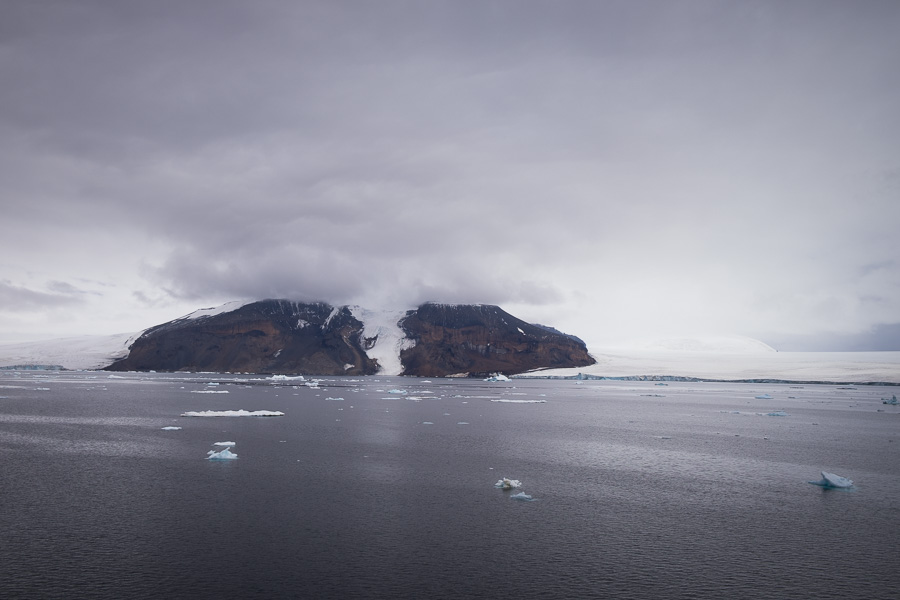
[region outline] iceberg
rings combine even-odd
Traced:
[[[489,382],[506,382],[511,381],[509,377],[499,373],[497,373],[483,380]]]
[[[181,430],[182,428],[183,427],[175,426],[168,426],[160,428],[165,431],[170,431]]]
[[[228,441],[226,441],[222,442],[216,442],[211,445],[218,446],[228,446],[228,447],[237,445],[236,444],[236,442]]]
[[[898,400],[896,394],[893,394],[891,399],[888,399],[882,398],[882,402],[883,404],[892,405],[898,405]]]
[[[208,455],[207,460],[233,460],[238,458],[238,455],[231,452],[229,447],[227,447],[218,452],[211,450],[207,452]]]
[[[300,382],[306,381],[302,375],[297,376],[279,375],[273,375],[267,379],[273,382],[299,381]]]
[[[778,411],[774,411],[764,414],[767,416],[777,417],[781,417],[788,416],[788,415],[789,414],[782,410],[776,410]]]
[[[523,404],[532,403],[546,403],[546,400],[533,400],[517,399],[495,398],[491,398],[490,402],[505,403],[519,403]]]
[[[846,489],[853,486],[853,481],[844,477],[829,472],[821,471],[822,479],[818,481],[810,481],[807,483],[820,486],[827,489],[839,488],[840,489]]]
[[[493,485],[498,488],[505,490],[516,489],[522,486],[521,481],[507,478],[501,478],[498,482]]]
[[[773,397],[771,395],[767,394],[763,394],[755,396],[755,399],[773,399]]]
[[[237,410],[232,410],[216,411],[212,410],[202,411],[191,411],[180,414],[184,417],[242,417],[246,416],[257,417],[269,417],[284,416],[284,413],[280,411],[269,411],[265,410],[251,411],[241,409]]]
[[[530,495],[528,495],[523,492],[519,492],[519,493],[511,495],[510,498],[514,500],[531,502],[536,500]]]
[[[230,392],[227,390],[191,390],[190,394],[191,393],[204,394],[227,394]]]

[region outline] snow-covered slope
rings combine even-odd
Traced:
[[[58,365],[68,369],[100,369],[127,355],[129,346],[142,332],[102,336],[86,336],[4,345],[0,345],[0,366],[29,365]]]

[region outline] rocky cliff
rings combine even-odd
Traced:
[[[361,333],[363,324],[354,317],[346,307],[336,308],[324,303],[300,303],[283,300],[266,300],[245,305],[232,311],[208,315],[201,311],[147,330],[134,342],[127,357],[112,364],[106,369],[116,371],[201,371],[336,375],[375,374],[378,364],[368,357],[362,345]]]
[[[586,366],[594,363],[581,340],[546,327],[529,324],[492,305],[452,305],[428,303],[406,313],[398,322],[393,318],[395,334],[387,335],[386,327],[370,328],[382,333],[368,338],[363,335],[366,325],[347,307],[333,307],[324,303],[300,303],[284,300],[266,300],[243,305],[202,310],[147,330],[130,346],[129,355],[106,368],[115,371],[203,371],[325,375],[366,375],[385,371],[372,356],[393,356],[394,374],[435,377],[454,375],[477,376],[497,372],[509,375],[535,369]],[[358,311],[359,315],[375,315],[373,311]]]
[[[509,375],[542,368],[576,367],[591,365],[596,361],[588,354],[585,344],[576,337],[563,334],[551,328],[529,324],[492,305],[458,305],[427,303],[408,314],[399,324],[415,344],[400,353],[405,375],[434,376],[459,375],[479,376],[497,372]]]

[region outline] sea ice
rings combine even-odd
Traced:
[[[820,486],[827,489],[834,488],[838,488],[845,489],[853,486],[853,481],[844,477],[835,474],[821,471],[822,479],[818,481],[810,481],[807,483]]]
[[[896,394],[893,394],[891,399],[886,399],[882,398],[882,400],[883,404],[892,405],[898,405],[898,400]]]
[[[229,447],[227,447],[217,452],[212,450],[207,452],[208,455],[207,460],[230,460],[237,459],[238,455],[231,452]]]
[[[184,417],[242,417],[246,416],[259,417],[269,417],[284,416],[284,413],[280,411],[269,411],[265,410],[251,411],[241,409],[237,410],[232,410],[216,411],[212,410],[202,411],[191,411],[180,414]]]
[[[522,486],[521,481],[507,478],[502,478],[495,483],[495,487],[505,490],[516,489]]]
[[[216,442],[211,445],[220,446],[232,446],[236,445],[236,442],[229,441],[226,441],[222,442]]]
[[[755,396],[755,399],[770,399],[774,398],[770,395],[768,394],[763,394]]]
[[[407,390],[396,389],[392,389],[387,391],[387,393],[392,394],[404,395],[408,394]]]
[[[227,394],[230,392],[227,390],[191,390],[191,393],[204,394]]]
[[[325,400],[328,401],[342,401],[345,399],[342,397],[326,397]]]
[[[183,427],[173,426],[167,426],[161,428],[162,430],[169,431],[181,430],[182,428]]]
[[[521,501],[525,501],[530,502],[536,500],[530,495],[528,495],[523,492],[519,492],[519,493],[511,495],[510,498],[516,500]]]
[[[780,417],[789,416],[787,415],[789,414],[784,411],[780,410],[776,411],[773,411],[768,413],[764,413],[767,415],[765,416]]]

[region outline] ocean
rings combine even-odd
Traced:
[[[636,598],[897,598],[900,593],[900,407],[882,404],[898,387],[862,386],[515,379],[509,382],[385,377],[317,379],[317,383],[252,375],[72,372],[0,372],[0,598]],[[185,411],[283,411],[283,417],[183,417]],[[823,470],[854,480],[852,489],[826,489],[807,482],[819,480]],[[208,460],[216,442],[232,442],[233,460]],[[494,486],[502,477],[521,481],[520,489],[505,490]]]

